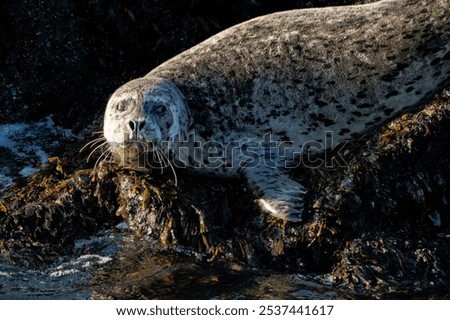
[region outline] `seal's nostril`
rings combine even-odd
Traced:
[[[140,131],[144,128],[145,124],[145,121],[136,121],[132,120],[128,122],[128,125],[131,131],[135,131],[139,132]]]
[[[134,131],[136,127],[136,125],[134,121],[130,121],[128,122],[129,128],[132,130],[130,131]]]
[[[140,121],[138,127],[139,125],[139,131],[140,131],[144,128],[145,124],[145,123],[144,119],[143,121]]]

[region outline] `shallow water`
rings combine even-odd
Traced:
[[[120,248],[122,240],[121,235],[111,230],[104,231],[88,239],[83,239],[75,242],[75,255],[61,257],[51,265],[44,267],[40,269],[32,270],[10,264],[4,258],[0,257],[0,299],[88,299],[92,296],[93,288],[91,283],[92,275],[112,261],[114,255]]]
[[[88,239],[78,240],[75,245],[75,254],[60,258],[51,265],[37,270],[31,270],[9,264],[4,258],[0,258],[0,299],[181,299],[337,299],[345,297],[333,288],[330,276],[325,275],[317,276],[271,272],[267,270],[246,269],[241,266],[216,263],[204,263],[196,257],[185,252],[154,253],[145,243],[130,237],[127,230],[118,228],[101,232]]]
[[[54,124],[51,116],[40,121],[25,123],[16,123],[0,125],[0,196],[5,188],[12,184],[15,180],[28,177],[32,174],[37,171],[37,167],[47,162],[48,157],[52,155],[52,151],[60,147],[66,140],[75,137],[71,130],[56,126]]]

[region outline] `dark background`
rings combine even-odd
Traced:
[[[127,1],[111,0],[72,0],[52,1],[30,0],[3,0],[0,7],[0,123],[36,120],[52,113],[57,124],[76,129],[82,129],[93,120],[101,116],[109,96],[121,84],[136,77],[144,75],[160,63],[228,27],[262,14],[295,8],[354,3],[350,0],[284,1],[227,0],[149,1],[131,0]]]

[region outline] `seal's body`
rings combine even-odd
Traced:
[[[286,168],[295,165],[296,159],[314,150],[319,151],[334,147],[340,141],[354,138],[431,99],[433,95],[450,84],[450,0],[387,0],[367,5],[286,11],[260,17],[227,29],[160,65],[144,77],[131,81],[117,90],[108,103],[105,116],[104,135],[114,153],[124,155],[130,148],[142,143],[146,150],[157,148],[158,159],[205,172],[213,172],[224,175],[243,175],[259,194],[258,204],[264,210],[275,216],[292,221],[300,221],[305,190],[301,185],[287,177]],[[122,164],[134,163],[138,153],[128,152],[132,157]]]

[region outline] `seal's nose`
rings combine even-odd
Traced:
[[[140,135],[140,133],[144,127],[145,125],[145,120],[137,121],[139,120],[130,120],[128,123],[128,124],[130,131],[130,139],[133,140],[137,140]]]
[[[144,128],[145,124],[145,120],[140,121],[132,120],[128,122],[128,124],[131,131],[135,131],[136,130],[138,132],[142,130]]]

